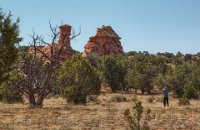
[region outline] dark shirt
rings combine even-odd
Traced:
[[[164,97],[168,97],[168,89],[167,88],[163,88],[163,93]]]

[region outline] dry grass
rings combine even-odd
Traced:
[[[88,103],[85,106],[81,105],[76,105],[78,106],[67,104],[62,98],[54,99],[46,99],[44,105],[43,109],[29,109],[27,103],[23,104],[0,104],[0,130],[39,130],[37,129],[46,130],[127,130],[127,125],[123,113],[125,109],[132,107],[134,103],[133,100],[137,98],[132,94],[104,94],[99,96],[96,103],[94,102]],[[149,96],[136,96],[142,103],[145,109],[150,108],[155,116],[149,123],[152,130],[156,129],[159,130],[173,130],[177,129],[186,130],[200,130],[200,101],[191,101],[191,106],[178,106],[178,99],[170,99],[170,107],[166,108],[163,107],[161,101],[162,97],[159,95],[154,97],[153,103],[148,103]],[[123,96],[127,98],[127,102],[111,102],[111,98],[116,96]]]

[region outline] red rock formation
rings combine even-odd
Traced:
[[[109,54],[114,55],[121,54],[123,53],[123,49],[121,45],[120,39],[121,39],[115,31],[109,26],[102,26],[102,28],[97,28],[97,32],[95,36],[90,37],[88,42],[84,47],[85,50],[84,51],[83,56],[86,56],[91,53],[97,53],[101,55],[105,55]]]
[[[65,60],[70,58],[75,52],[72,48],[70,44],[71,27],[71,26],[66,24],[64,25],[63,25],[59,27],[60,29],[60,35],[58,43],[59,44],[55,43],[54,42],[52,46],[55,53],[59,53],[57,52],[59,51],[61,47],[63,47],[61,52],[59,56],[60,60],[61,61],[65,61]],[[51,47],[49,46],[37,46],[37,48],[41,50],[43,52],[49,56],[50,56],[51,52]],[[29,52],[33,54],[34,52],[34,47],[30,47],[29,50]],[[43,56],[42,55],[42,54],[38,52],[37,55],[39,57]]]
[[[67,24],[63,25],[59,27],[60,29],[60,35],[58,45],[60,48],[63,44],[63,47],[60,57],[62,61],[66,61],[65,60],[70,58],[75,52],[72,48],[70,44],[71,27],[70,25],[65,25]]]

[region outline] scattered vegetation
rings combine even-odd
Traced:
[[[13,23],[11,13],[5,14],[1,9],[0,14],[0,78],[1,90],[7,90],[1,93],[2,100],[6,98],[12,100],[19,99],[12,95],[24,95],[28,98],[30,106],[40,108],[43,106],[43,102],[49,93],[57,93],[63,96],[69,102],[77,104],[82,103],[86,103],[86,97],[89,95],[98,95],[101,84],[108,84],[112,91],[113,92],[122,91],[133,92],[137,93],[139,89],[142,95],[156,93],[154,90],[160,90],[166,84],[175,97],[183,99],[198,99],[200,95],[200,54],[183,54],[179,52],[175,54],[167,52],[163,53],[151,54],[147,51],[139,52],[134,51],[125,53],[121,55],[115,56],[108,55],[104,56],[97,54],[91,54],[88,59],[81,58],[80,56],[75,56],[71,60],[67,60],[65,64],[60,68],[59,55],[53,48],[53,43],[56,43],[59,36],[59,32],[57,32],[57,28],[50,25],[50,27],[52,34],[52,45],[44,41],[43,37],[36,35],[34,32],[32,36],[32,47],[35,53],[31,55],[28,51],[28,47],[19,47],[18,44],[23,39],[19,37],[19,18]],[[51,49],[51,54],[47,56],[44,52],[37,47],[39,45],[48,45]],[[125,100],[125,98],[114,97],[116,98],[114,100],[118,101]],[[149,98],[147,102],[151,103],[153,99]],[[44,62],[44,58],[48,60],[48,62]],[[37,56],[38,54],[42,57]]]

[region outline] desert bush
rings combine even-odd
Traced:
[[[98,95],[100,92],[100,88],[101,82],[99,78],[99,76],[94,68],[90,65],[88,61],[80,56],[81,55],[75,55],[69,60],[67,60],[59,70],[57,73],[57,80],[60,87],[61,93],[61,94],[69,103],[80,104],[85,104],[86,102],[86,97],[89,95]]]
[[[7,103],[23,103],[24,102],[23,95],[18,92],[10,92],[3,89],[2,91],[1,89],[0,96],[0,102]]]
[[[123,96],[115,96],[110,99],[112,103],[113,102],[127,102],[127,98]]]
[[[188,99],[188,97],[187,99],[184,95],[183,97],[179,99],[179,106],[183,106],[190,105],[190,101]]]
[[[154,103],[152,102],[156,99],[152,96],[151,96],[147,98],[147,102],[150,103]]]
[[[199,96],[199,91],[195,88],[193,86],[193,82],[191,81],[189,81],[185,84],[184,89],[184,96],[185,94],[186,98],[193,99],[197,99]]]
[[[17,81],[15,82],[19,81],[19,78],[18,77],[14,71],[12,71],[8,73],[10,74],[10,75],[6,82],[3,82],[0,87],[0,102],[9,103],[19,103],[23,102],[23,96],[21,92],[20,93],[19,89],[13,88],[12,85],[12,81]]]
[[[151,111],[152,110],[148,109],[147,110],[145,113],[143,123],[141,123],[141,120],[143,116],[144,112],[144,110],[141,102],[139,101],[137,101],[133,107],[133,112],[132,112],[128,109],[127,108],[124,112],[124,115],[126,119],[128,122],[129,126],[131,130],[148,130],[149,128],[148,122],[151,120],[151,114],[150,116]]]

